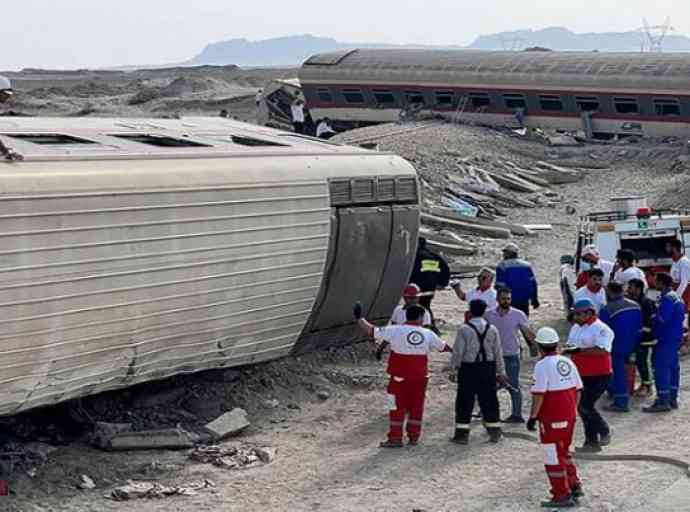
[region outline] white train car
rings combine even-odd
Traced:
[[[462,50],[358,49],[314,55],[305,62],[299,71],[299,78],[307,104],[315,121],[327,116],[341,128],[397,121],[405,111],[421,111],[487,125],[516,126],[516,112],[523,114],[525,126],[586,131],[595,137],[609,138],[619,135],[690,136],[690,54],[575,52],[495,52]]]
[[[398,300],[414,260],[419,220],[418,184],[414,167],[394,155],[341,146],[223,119],[129,120],[34,118],[0,118],[0,140],[25,157],[21,162],[0,162],[0,415],[8,415],[36,407],[181,373],[256,363],[331,344],[351,342],[358,336],[351,312],[352,302],[362,300],[371,318],[386,319]]]

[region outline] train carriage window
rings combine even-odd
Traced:
[[[317,96],[319,100],[320,101],[326,103],[331,103],[333,102],[333,98],[330,89],[326,88],[318,88],[317,91]]]
[[[408,104],[413,104],[422,105],[425,103],[423,94],[418,91],[405,91],[405,96]]]
[[[554,95],[539,95],[540,108],[545,111],[563,111],[563,103],[560,96]]]
[[[35,134],[10,134],[5,135],[12,138],[35,144],[44,145],[80,145],[97,144],[96,142],[76,137],[70,135],[45,133]]]
[[[488,93],[469,93],[468,96],[469,101],[472,107],[477,108],[486,107],[491,104],[490,98]]]
[[[525,98],[526,97],[522,94],[509,93],[503,95],[505,106],[509,109],[518,109],[520,108],[525,109],[527,106]]]
[[[365,102],[364,95],[360,89],[343,89],[343,95],[347,103],[360,103],[360,104]]]
[[[153,146],[160,147],[212,147],[211,145],[190,140],[171,137],[170,136],[149,134],[111,134],[110,136],[117,138]]]
[[[436,100],[436,104],[440,106],[449,106],[453,105],[454,101],[454,93],[451,91],[436,91],[435,94]]]
[[[680,105],[678,100],[674,99],[654,99],[653,101],[655,109],[656,116],[680,116]]]
[[[378,105],[388,105],[395,104],[396,100],[394,94],[389,90],[382,90],[374,89],[373,93],[375,100]]]
[[[628,98],[616,97],[614,101],[616,112],[622,114],[635,114],[639,113],[639,106],[636,98]]]
[[[600,101],[598,97],[582,96],[576,96],[575,100],[578,107],[581,112],[594,112],[599,110],[600,106]]]

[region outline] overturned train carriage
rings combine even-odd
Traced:
[[[358,332],[350,314],[353,301],[362,300],[371,318],[385,318],[395,306],[414,260],[418,227],[418,187],[413,166],[394,155],[345,147],[221,119],[201,119],[137,121],[40,119],[0,120],[0,140],[24,156],[24,162],[0,164],[0,414],[7,415],[35,407],[181,373],[255,363],[356,339]]]
[[[454,50],[359,49],[319,54],[308,59],[300,69],[299,79],[314,121],[327,116],[341,127],[396,121],[407,114],[420,111],[487,125],[517,126],[515,113],[521,111],[527,126],[585,131],[591,136],[609,138],[617,135],[690,136],[690,54],[567,52],[497,52]]]

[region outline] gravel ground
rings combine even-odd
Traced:
[[[2,510],[33,511],[214,511],[218,510],[341,511],[516,511],[539,510],[539,502],[548,492],[539,447],[522,440],[504,439],[499,445],[489,445],[478,423],[467,448],[448,443],[453,423],[454,385],[448,382],[444,370],[448,357],[444,354],[434,356],[422,444],[397,451],[380,451],[376,445],[384,438],[387,425],[383,399],[384,371],[367,346],[359,346],[331,358],[315,355],[252,369],[243,378],[265,383],[251,389],[253,428],[241,440],[268,443],[278,448],[277,458],[271,465],[242,471],[230,471],[188,462],[184,452],[103,453],[77,442],[59,449],[33,479],[20,474],[15,481],[16,494]],[[478,127],[457,127],[444,125],[381,140],[382,149],[395,151],[414,160],[433,195],[456,158],[443,154],[449,150],[490,163],[500,156],[527,166],[540,159],[569,163],[593,163],[609,169],[587,171],[581,183],[552,187],[562,197],[557,206],[510,210],[511,220],[524,223],[552,223],[555,229],[531,238],[515,238],[536,268],[541,285],[541,308],[531,317],[535,327],[550,325],[566,332],[556,274],[559,256],[573,250],[577,215],[606,208],[608,196],[643,193],[651,196],[674,188],[683,177],[666,171],[683,149],[679,144],[642,143],[557,149]],[[680,470],[652,463],[579,462],[587,494],[579,511],[648,511],[656,499],[685,477]],[[643,416],[636,402],[634,413],[610,418],[615,435],[609,453],[655,453],[690,460],[690,444],[686,426],[690,418],[690,403],[682,402],[680,410],[665,416]],[[196,496],[116,503],[103,498],[104,493],[127,478],[137,478],[154,462],[162,463],[148,475],[165,485],[208,478],[217,486]],[[445,336],[449,341],[465,307],[445,291],[435,301],[435,313],[447,322]],[[502,242],[481,240],[483,253],[466,261],[496,264]],[[82,472],[94,478],[98,489],[78,492],[74,486]],[[533,361],[525,361],[522,389],[528,389]],[[376,127],[357,132],[357,136],[386,133],[392,127]],[[316,389],[327,389],[331,398],[321,402],[312,395]],[[195,375],[183,385],[213,386]],[[274,409],[259,405],[266,399],[278,399]],[[507,393],[501,392],[502,410],[507,411]],[[577,214],[566,215],[565,205],[575,206]],[[174,464],[176,469],[161,471],[161,464]],[[683,375],[687,384],[688,364],[683,364]],[[578,444],[583,434],[578,425]]]

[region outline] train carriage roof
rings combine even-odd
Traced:
[[[306,61],[300,71],[300,79],[305,86],[311,83],[414,84],[436,86],[445,84],[459,86],[511,86],[548,89],[587,88],[593,89],[642,91],[660,93],[690,94],[690,54],[670,53],[627,53],[534,51],[522,52],[496,52],[465,50],[381,49],[358,49],[314,55]]]

